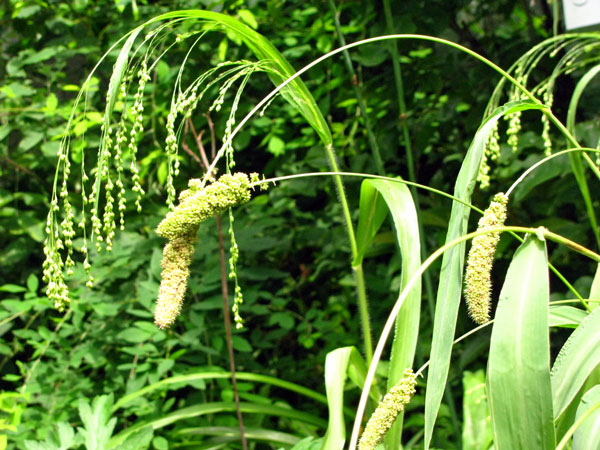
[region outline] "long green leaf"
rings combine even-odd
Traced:
[[[531,234],[518,249],[509,267],[501,293],[493,325],[488,362],[487,381],[488,393],[496,450],[533,449],[555,449],[555,437],[552,407],[552,395],[550,377],[550,347],[548,329],[549,299],[549,286],[548,265],[545,242]]]
[[[557,419],[566,409],[575,397],[577,393],[593,370],[600,364],[600,308],[595,308],[571,335],[562,348],[554,363],[551,374],[554,410],[554,418]]]
[[[577,420],[577,410],[584,395],[595,386],[600,384],[600,366],[596,366],[588,376],[585,382],[565,410],[555,421],[555,432],[557,439],[563,441],[566,435],[570,432],[572,427]]]
[[[581,153],[577,152],[571,152],[569,156],[573,172],[585,203],[591,226],[599,246],[600,246],[600,232],[598,229],[597,221],[587,180],[585,176]],[[568,110],[566,123],[568,131],[575,137],[575,120],[577,107],[584,90],[590,82],[600,71],[600,65],[597,65],[588,71],[578,82],[571,98]]]
[[[325,365],[325,380],[328,403],[329,415],[327,430],[324,439],[323,450],[340,450],[344,447],[346,435],[346,429],[343,414],[343,408],[344,390],[348,364],[353,347],[346,347],[337,349],[327,354]]]
[[[361,206],[363,206],[363,196],[372,203],[361,209],[368,218],[373,217],[372,224],[368,231],[367,236],[373,237],[384,217],[382,213],[382,202],[386,205],[392,216],[397,240],[402,257],[402,267],[400,292],[404,289],[407,283],[418,270],[421,264],[420,253],[420,237],[416,209],[410,191],[405,184],[382,180],[364,180],[361,189]],[[421,295],[421,282],[414,285],[406,299],[397,317],[395,327],[395,334],[392,346],[388,379],[388,389],[392,388],[403,376],[404,370],[412,367],[415,353],[419,330]],[[386,434],[386,442],[388,446],[397,447],[401,442],[403,415],[397,417],[392,429]]]
[[[113,413],[120,408],[124,407],[128,403],[137,398],[145,395],[156,390],[168,390],[170,385],[177,384],[185,384],[200,380],[219,379],[231,379],[231,372],[217,372],[209,371],[171,377],[162,380],[132,393],[124,396],[115,403],[112,409]],[[324,404],[327,404],[327,398],[323,395],[317,392],[299,385],[278,378],[265,375],[243,372],[236,372],[236,378],[239,380],[255,382],[268,384],[282,388],[310,398]]]
[[[361,189],[359,207],[359,217],[356,236],[357,244],[357,254],[352,264],[354,266],[362,264],[365,254],[382,224],[389,209],[379,193],[371,183],[362,182]]]
[[[344,447],[346,436],[346,429],[344,415],[344,398],[345,382],[347,374],[360,389],[363,386],[367,371],[366,365],[359,351],[355,347],[351,346],[337,349],[327,354],[325,365],[325,379],[329,416],[328,424],[322,447],[323,450],[340,450]],[[377,398],[376,390],[374,387],[371,392],[372,397]]]
[[[464,262],[465,245],[462,244],[451,249],[444,254],[437,295],[432,344],[425,402],[425,430],[424,445],[427,450],[430,444],[434,427],[446,384],[450,361],[462,286],[462,277]],[[517,111],[533,109],[544,109],[540,105],[527,101],[508,103],[494,111],[479,128],[469,148],[458,175],[454,191],[454,196],[469,204],[476,180],[485,144],[497,121],[503,116]],[[454,200],[445,243],[453,241],[466,233],[470,208]]]
[[[169,425],[178,421],[204,415],[226,412],[233,412],[237,411],[235,402],[216,402],[212,403],[205,403],[180,409],[163,417],[147,422],[139,423],[123,431],[111,438],[108,448],[115,448],[127,438],[132,433],[147,426],[151,426],[155,430]],[[240,403],[239,407],[242,413],[251,414],[271,415],[279,417],[285,417],[291,420],[298,421],[324,429],[328,425],[325,421],[314,415],[275,405],[269,405],[253,403]]]
[[[171,19],[197,19],[220,25],[243,41],[259,60],[270,63],[273,70],[268,73],[274,84],[278,85],[295,73],[294,69],[270,41],[254,30],[235,18],[227,15],[205,10],[183,10],[181,11],[173,11],[153,18],[145,23],[142,27],[153,23]],[[300,79],[296,78],[281,91],[282,95],[295,106],[315,130],[326,145],[331,144],[332,140],[330,132],[326,122],[308,89]]]
[[[573,435],[573,450],[597,450],[600,446],[600,409],[596,409],[584,420],[582,424]],[[576,418],[579,419],[593,406],[600,402],[600,386],[597,385],[588,391],[583,397],[577,410]]]
[[[245,437],[249,440],[265,441],[274,444],[293,446],[302,440],[299,437],[278,431],[261,428],[245,427],[244,430]],[[177,435],[193,435],[231,437],[239,442],[240,436],[240,428],[235,426],[230,427],[224,426],[208,426],[206,427],[198,427],[181,429],[176,432]]]

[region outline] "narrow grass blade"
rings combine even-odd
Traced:
[[[475,372],[465,371],[463,375],[463,413],[462,450],[485,450],[489,449],[493,442],[493,433],[490,420],[490,414],[485,387],[485,372],[481,369]]]
[[[356,385],[362,388],[366,376],[367,370],[364,360],[356,348],[352,346],[348,347],[339,348],[327,354],[325,365],[325,378],[329,415],[327,430],[323,442],[322,450],[343,450],[346,438],[346,430],[343,407],[344,403],[345,380],[348,375]],[[372,396],[377,397],[373,388]]]
[[[111,439],[109,443],[109,448],[116,448],[132,433],[149,425],[155,430],[179,421],[204,415],[236,411],[236,406],[234,402],[216,402],[212,403],[205,403],[180,409],[160,418],[147,422],[139,423],[127,429],[122,431]],[[245,414],[252,414],[271,415],[279,417],[284,417],[294,421],[297,421],[324,429],[328,425],[324,420],[314,415],[275,405],[269,405],[253,403],[240,403],[240,410]]]
[[[562,305],[550,306],[549,325],[551,327],[577,328],[587,315],[586,311],[570,306]]]
[[[221,379],[231,379],[231,373],[225,371],[219,372],[209,371],[176,376],[167,378],[120,398],[114,405],[112,409],[113,413],[137,398],[158,390],[168,390],[172,384],[180,386],[200,380]],[[240,380],[268,384],[282,388],[310,398],[321,403],[327,404],[327,398],[323,395],[317,392],[299,385],[278,378],[265,375],[243,372],[236,372],[236,378]]]
[[[293,446],[302,440],[297,436],[278,431],[261,428],[245,427],[244,432],[247,439],[259,441],[268,442],[274,445],[278,445]],[[215,426],[187,428],[175,432],[178,435],[183,435],[188,436],[190,435],[231,437],[239,443],[240,433],[239,427]]]
[[[554,418],[557,419],[566,409],[575,397],[577,393],[593,370],[600,364],[600,308],[596,308],[575,330],[564,344],[555,361],[551,374],[554,410]]]
[[[591,226],[599,246],[600,246],[600,232],[598,229],[597,220],[587,180],[585,176],[581,153],[577,152],[569,153],[569,157],[574,175],[578,184],[585,203]],[[573,92],[568,109],[566,125],[569,132],[575,137],[575,120],[577,107],[584,90],[590,82],[600,71],[600,65],[597,65],[588,71],[578,82]]]
[[[425,402],[425,429],[424,446],[427,450],[431,442],[433,430],[445,388],[447,379],[462,287],[462,278],[464,262],[465,243],[451,249],[444,254],[437,295],[432,344]],[[503,116],[520,110],[543,109],[542,106],[526,101],[508,103],[494,111],[480,127],[471,144],[461,167],[454,190],[454,196],[469,204],[476,180],[485,144],[497,121]],[[458,202],[453,202],[451,215],[446,238],[446,244],[466,234],[470,208]]]
[[[582,424],[573,435],[573,450],[597,450],[600,446],[600,409],[596,409],[585,418]],[[576,416],[577,420],[582,419],[585,414],[588,413],[589,409],[600,402],[600,386],[597,385],[588,391],[583,397],[578,407]]]
[[[548,329],[549,299],[549,284],[548,265],[545,242],[531,234],[517,250],[509,267],[501,293],[493,325],[488,362],[487,385],[496,450],[532,449],[541,450],[555,448],[555,441],[550,374],[550,347]]]

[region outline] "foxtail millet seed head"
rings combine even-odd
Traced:
[[[387,431],[391,428],[398,415],[402,412],[415,394],[416,376],[411,368],[404,370],[404,376],[383,398],[370,418],[360,439],[358,447],[359,450],[374,450],[385,435]]]
[[[180,313],[187,287],[188,278],[190,273],[189,268],[192,258],[197,237],[198,227],[188,233],[173,239],[166,244],[163,251],[163,258],[161,264],[161,282],[154,315],[154,321],[157,326],[162,329],[169,328],[174,322]]]
[[[477,236],[473,239],[472,246],[469,252],[466,265],[464,294],[469,314],[474,321],[479,324],[487,323],[490,319],[491,291],[491,273],[494,256],[500,237],[500,232],[495,232]],[[508,198],[504,193],[498,193],[494,197],[490,205],[485,211],[478,224],[478,231],[499,227],[503,226],[506,219],[506,213]]]
[[[193,178],[189,183],[189,189],[182,192],[179,197],[180,203],[174,210],[170,211],[156,229],[158,235],[171,239],[188,233],[202,222],[211,217],[229,208],[246,202],[250,200],[250,180],[247,174],[237,173],[233,175],[224,174],[216,181],[208,185],[204,189],[200,189],[201,181]]]

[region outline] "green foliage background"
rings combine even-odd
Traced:
[[[142,214],[127,210],[127,231],[119,235],[112,254],[93,254],[95,286],[89,290],[82,267],[78,267],[71,283],[74,302],[65,316],[53,310],[41,284],[42,244],[59,143],[78,88],[96,62],[118,37],[154,15],[178,9],[203,8],[235,15],[267,37],[297,69],[339,45],[332,15],[326,1],[76,1],[4,0],[0,9],[0,315],[0,433],[8,436],[8,448],[24,448],[26,440],[45,440],[61,421],[82,427],[81,400],[109,394],[118,399],[169,376],[185,375],[203,369],[226,370],[228,363],[223,330],[217,236],[214,220],[202,225],[185,310],[175,327],[166,333],[152,324],[152,310],[160,279],[161,240],[152,231],[166,212],[164,137],[172,85],[187,47],[183,44],[158,65],[147,90],[151,96],[139,158],[145,195]],[[236,235],[240,249],[239,276],[246,300],[241,310],[247,327],[233,335],[237,370],[270,375],[323,392],[324,356],[335,348],[361,344],[347,242],[334,186],[326,177],[285,182],[236,210]],[[356,82],[365,100],[387,174],[408,176],[401,123],[408,123],[418,182],[451,193],[462,159],[479,124],[498,77],[482,65],[449,48],[403,40],[399,44],[408,113],[400,115],[387,43],[363,46],[350,53],[358,77],[352,80],[341,56],[326,61],[303,77],[330,125],[341,166],[347,171],[376,173],[353,86]],[[552,17],[545,2],[406,1],[393,5],[394,32],[428,34],[458,42],[508,68],[523,52],[552,34]],[[235,140],[237,169],[272,176],[320,170],[327,164],[318,138],[289,104],[277,99],[264,115],[251,121]],[[542,225],[593,249],[593,234],[577,212],[586,211],[566,159],[556,159],[518,190],[510,210],[514,222]],[[228,379],[184,382],[140,397],[115,411],[117,431],[184,407],[206,402],[232,402],[233,392]],[[457,448],[460,444],[463,370],[476,371],[484,366],[490,337],[484,333],[456,347],[447,396],[433,437],[436,448]],[[399,290],[401,264],[390,225],[385,223],[365,263],[373,326],[377,334]],[[539,113],[523,116],[524,130],[515,154],[503,143],[503,160],[494,170],[490,191],[475,190],[473,203],[484,208],[493,192],[501,190],[543,153]],[[76,117],[73,142],[75,157],[98,144],[103,104],[113,61],[97,70],[86,114]],[[346,42],[387,33],[381,3],[349,0],[336,3]],[[211,33],[201,42],[187,66],[198,73],[225,60],[253,59],[247,48],[219,33]],[[326,406],[275,387],[239,381],[241,400],[284,406],[327,418]],[[446,200],[420,192],[421,219],[429,250],[443,245],[451,205]],[[158,449],[193,440],[181,431],[190,426],[237,426],[234,412],[204,416],[155,431],[151,446]],[[578,135],[583,143],[594,148],[598,141],[598,116],[590,112],[600,93],[596,83],[581,102]],[[246,426],[283,430],[300,435],[322,435],[322,428],[304,426],[291,419],[258,414],[245,416]],[[590,291],[591,273],[562,248],[549,258],[583,292]],[[248,111],[271,89],[266,75],[253,76],[240,104],[239,117]],[[417,365],[428,359],[434,298],[424,298]],[[404,424],[408,438],[422,428],[423,394],[416,394]],[[554,110],[562,119],[574,84],[569,77],[561,77]],[[516,244],[509,239],[501,240],[497,263],[498,287]],[[182,152],[182,173],[176,181],[178,191],[200,172],[195,162]],[[358,214],[359,183],[348,180],[346,186],[353,211]],[[204,130],[204,145],[210,145],[207,121],[199,112],[193,119],[196,130]],[[218,137],[224,132],[226,114],[213,115]],[[461,310],[457,335],[473,327]],[[187,145],[196,145],[188,132]],[[557,347],[563,337],[551,340]]]

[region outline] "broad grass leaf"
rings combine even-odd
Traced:
[[[402,257],[402,267],[400,293],[402,292],[410,279],[419,269],[421,264],[420,253],[420,237],[416,209],[410,191],[405,184],[376,179],[363,181],[361,188],[360,214],[357,237],[361,259],[383,221],[388,208],[392,216],[397,241]],[[388,381],[388,390],[403,378],[404,369],[412,367],[419,331],[421,296],[421,284],[419,280],[411,290],[398,314],[395,325],[395,334],[391,351]],[[392,429],[386,434],[386,442],[392,447],[401,442],[403,415],[397,417]]]
[[[118,448],[118,450],[134,450],[145,449],[149,448],[151,442],[153,438],[153,431],[152,427],[148,426],[129,436]]]
[[[372,180],[365,180],[361,185],[361,189],[359,207],[359,217],[356,235],[357,247],[357,254],[352,264],[356,266],[362,263],[365,254],[382,224],[388,212],[388,208],[384,200],[378,190],[371,184],[366,182]]]
[[[582,424],[573,435],[573,450],[597,450],[600,446],[600,408],[594,411],[584,420]],[[577,409],[576,418],[579,419],[591,408],[600,402],[600,386],[596,385],[585,393]]]
[[[463,388],[463,415],[462,446],[462,450],[485,450],[489,449],[493,442],[493,432],[491,427],[490,416],[485,385],[485,372],[481,369],[475,372],[465,371],[462,378]]]
[[[584,395],[595,386],[600,385],[600,366],[596,366],[588,376],[584,384],[579,390],[569,405],[565,410],[555,421],[555,433],[558,441],[562,441],[565,435],[570,429],[577,419],[577,410]]]
[[[517,250],[510,265],[501,292],[492,330],[487,375],[487,386],[496,450],[530,449],[555,449],[555,441],[550,374],[550,346],[548,328],[549,300],[549,281],[547,256],[545,242],[531,234]]]
[[[465,247],[463,243],[453,247],[444,254],[438,287],[433,330],[433,336],[425,399],[425,425],[424,448],[428,449],[431,441],[433,430],[445,388],[447,379],[456,325],[457,316],[461,294]],[[473,140],[462,164],[455,185],[454,196],[469,204],[476,181],[485,144],[496,123],[501,117],[514,112],[532,109],[542,109],[543,107],[528,101],[509,102],[498,108],[482,123]],[[445,243],[448,243],[466,234],[470,208],[454,200]]]
[[[554,418],[557,419],[566,409],[573,400],[577,393],[593,370],[600,364],[600,308],[596,308],[574,331],[565,343],[555,361],[551,374],[554,412]]]
[[[308,437],[303,439],[290,450],[321,450],[322,446],[322,439],[316,439],[312,437]]]

